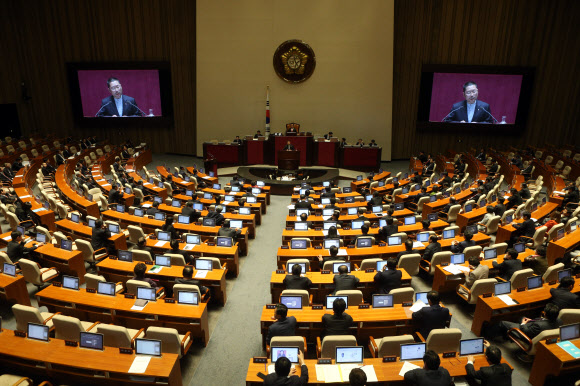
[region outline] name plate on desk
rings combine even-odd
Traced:
[[[524,292],[526,289],[526,287],[520,287],[515,290],[518,292]]]
[[[122,354],[133,354],[133,349],[131,348],[126,348],[120,347],[119,349],[119,353]]]
[[[557,280],[552,280],[554,281],[549,281],[548,283],[549,285],[553,285],[557,284]]]
[[[135,299],[135,295],[134,294],[126,293],[124,295],[125,298],[130,299]]]
[[[414,304],[411,302],[403,302],[402,305],[404,307],[410,307]]]
[[[57,287],[62,287],[62,283],[58,282],[52,282],[52,286]]]
[[[445,352],[442,354],[443,358],[452,358],[456,357],[456,352]]]
[[[285,245],[281,246],[281,249],[289,249],[289,246],[288,245]]]
[[[175,299],[173,298],[166,298],[164,299],[165,303],[175,303]]]
[[[94,293],[92,294],[96,293],[96,289],[92,288],[86,288],[86,292],[89,293]]]
[[[378,246],[381,247],[386,247],[387,244],[385,243],[379,243]]]
[[[317,364],[332,364],[332,359],[330,358],[319,358]]]
[[[385,356],[383,357],[383,361],[384,363],[391,362],[395,362],[397,361],[397,357],[395,356]]]
[[[276,304],[267,304],[266,307],[266,309],[274,309],[276,308]]]
[[[449,263],[448,262],[445,262],[441,263],[441,265],[442,267],[449,266]]]
[[[347,248],[352,249],[356,248],[355,247],[355,245],[348,245]]]
[[[376,269],[370,268],[366,269],[365,268],[365,273],[373,273],[375,270]]]
[[[143,262],[147,265],[154,265],[153,261],[145,261]]]
[[[547,338],[545,342],[547,345],[557,343],[558,339],[559,338]]]
[[[488,298],[492,296],[492,293],[485,293],[481,295],[483,296],[481,297],[485,298]]]
[[[77,347],[78,345],[79,344],[75,341],[65,340],[65,345],[68,346],[73,347]]]
[[[330,274],[330,270],[321,270],[321,274]]]
[[[321,310],[323,309],[323,305],[321,304],[313,304],[312,307],[313,310]]]
[[[107,257],[111,260],[117,260],[117,257],[115,256],[110,255]]]
[[[253,357],[253,363],[264,363],[264,364],[268,362],[268,358],[266,357]]]
[[[370,308],[370,304],[359,304],[358,308],[361,309],[368,309]]]
[[[580,278],[580,273],[577,273],[575,276],[575,278]]]
[[[210,246],[215,246],[215,243],[213,242],[208,242],[207,245]]]
[[[285,274],[285,270],[281,269],[277,269],[276,272],[276,274]]]
[[[314,246],[314,249],[318,249],[316,250],[321,249],[322,249],[322,246],[320,245],[316,245],[318,246]]]
[[[287,227],[285,228],[287,231],[291,231],[292,229],[292,227]]]
[[[21,337],[26,338],[26,333],[25,331],[15,330],[14,331],[14,335],[17,337]]]

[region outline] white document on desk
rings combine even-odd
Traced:
[[[183,248],[183,250],[193,250],[193,248],[197,245],[195,244],[186,244]]]
[[[348,256],[347,250],[345,249],[341,249],[339,248],[337,255],[338,256]]]
[[[270,374],[271,374],[275,372],[275,364],[269,364],[267,370],[269,375]],[[294,369],[295,367],[295,365],[293,365],[292,364],[291,369]]]
[[[339,366],[337,365],[327,365],[325,366],[324,367],[324,381],[327,383],[331,383],[335,382],[338,383],[342,382],[342,379]]]
[[[31,197],[31,195],[24,195],[26,196],[21,196],[18,198],[23,199]]]
[[[501,295],[496,296],[501,300],[507,305],[515,305],[517,304],[509,295],[505,294]]]
[[[327,220],[331,219],[332,216],[322,216],[324,222],[325,221],[329,221]]]
[[[414,241],[416,242],[413,242],[413,248],[421,248],[426,246],[422,243],[423,242],[418,241]]]
[[[157,241],[154,246],[157,247],[164,247],[167,242],[165,241]]]
[[[443,270],[452,274],[453,275],[457,275],[461,274],[462,271],[455,265],[451,264],[451,265],[444,267],[443,266]]]
[[[291,210],[295,209],[295,205],[291,204],[292,205],[288,205],[287,208]]]
[[[378,379],[373,365],[365,365],[367,366],[362,366],[361,368],[365,373],[367,377],[367,382],[378,382]]]
[[[208,271],[206,270],[197,270],[196,275],[195,273],[195,278],[205,278],[207,275]]]
[[[151,207],[151,204],[143,204],[141,205],[143,208],[147,208]]]
[[[421,300],[417,300],[410,309],[410,311],[415,312],[416,312],[423,308],[428,306]]]
[[[410,371],[411,370],[420,368],[420,366],[418,366],[409,362],[407,362],[405,361],[399,373],[400,376],[404,376],[406,372]]]
[[[318,383],[319,382],[323,382],[325,381],[324,376],[324,369],[325,365],[320,365],[316,364],[315,367],[316,375]]]
[[[469,273],[470,271],[469,267],[468,267],[461,265],[455,265],[456,268],[463,272]]]
[[[127,371],[130,373],[145,373],[145,372],[152,357],[150,356],[136,356],[129,370]]]

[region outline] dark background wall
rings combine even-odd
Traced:
[[[580,84],[576,76],[580,67],[580,39],[577,30],[580,0],[499,0],[477,1],[451,0],[396,0],[395,5],[395,30],[393,120],[393,159],[405,158],[419,149],[435,152],[481,145],[567,143],[580,143],[580,134],[576,124],[580,99]],[[60,135],[83,135],[89,132],[74,129],[64,63],[79,61],[130,61],[147,60],[171,62],[175,124],[174,129],[159,129],[97,130],[98,137],[142,139],[153,145],[153,150],[161,152],[195,153],[196,131],[196,28],[195,24],[196,2],[192,0],[101,0],[97,1],[61,0],[31,0],[27,1],[3,1],[0,16],[0,46],[2,53],[0,64],[0,103],[17,103],[23,133],[54,132]],[[459,136],[415,131],[421,65],[427,63],[448,64],[531,66],[537,69],[527,129],[520,136],[493,137],[484,133]],[[25,82],[31,100],[23,102],[21,82]]]

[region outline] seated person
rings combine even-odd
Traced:
[[[435,235],[431,235],[429,238],[429,243],[425,249],[425,250],[422,257],[424,260],[431,261],[432,258],[434,254],[441,251],[441,245],[438,241],[438,237]]]
[[[230,219],[225,219],[222,226],[218,231],[218,236],[222,236],[231,237],[233,241],[234,244],[241,234],[241,230],[238,228],[231,228],[230,225]]]
[[[328,230],[328,232],[326,236],[324,237],[325,241],[327,239],[339,239],[340,241],[340,237],[339,235],[336,227],[335,226],[331,226]]]
[[[358,211],[359,217],[358,216],[357,220],[367,221],[371,221],[365,216],[365,214],[367,211],[368,210],[364,207],[359,207]]]
[[[438,354],[434,350],[429,350],[424,353],[423,360],[424,364],[423,368],[413,369],[404,373],[404,379],[407,384],[414,385],[452,385],[452,379],[447,369],[440,367],[441,360]]]
[[[449,199],[449,203],[445,205],[441,211],[441,213],[448,214],[451,207],[458,204],[455,197],[450,197]]]
[[[146,246],[146,238],[144,237],[140,237],[137,242],[137,246],[133,249],[135,249],[148,252],[151,253],[152,251],[152,249],[151,248]]]
[[[369,227],[366,223],[362,225],[361,230],[362,234],[358,236],[355,237],[351,243],[351,245],[356,245],[357,241],[357,239],[362,238],[368,237],[369,229],[370,229]]]
[[[493,346],[484,340],[484,345],[486,346],[485,355],[486,359],[490,366],[481,367],[480,369],[476,371],[473,364],[474,362],[474,355],[468,355],[468,361],[465,367],[467,372],[467,378],[479,380],[482,386],[492,385],[497,386],[512,386],[512,369],[508,363],[501,363],[502,355],[501,351],[497,346]]]
[[[197,285],[199,288],[201,294],[204,295],[209,291],[209,288],[204,286],[197,280],[193,278],[194,268],[190,265],[186,265],[183,269],[182,274],[183,278],[175,278],[175,284]],[[174,296],[175,298],[175,293]]]
[[[507,338],[508,331],[513,328],[519,328],[528,338],[533,339],[543,331],[558,328],[562,325],[562,321],[558,317],[560,309],[556,304],[548,303],[545,307],[540,318],[533,319],[525,317],[522,318],[520,323],[516,323],[508,321],[501,321],[497,324],[485,326],[485,337],[489,340],[499,337]]]
[[[516,189],[511,187],[510,192],[511,196],[508,198],[505,204],[507,210],[514,208],[516,208],[523,203],[523,200]]]
[[[307,277],[301,277],[302,268],[300,264],[296,264],[292,266],[292,275],[286,275],[283,281],[286,289],[308,290],[312,284],[311,280]]]
[[[487,279],[489,275],[489,267],[484,264],[480,264],[480,261],[478,257],[473,256],[469,258],[469,264],[470,272],[464,272],[466,279],[464,286],[470,290],[476,280]],[[463,287],[459,287],[459,292],[467,296],[467,293]]]
[[[389,258],[386,265],[383,267],[382,271],[376,273],[374,277],[374,282],[378,293],[383,294],[387,294],[393,289],[402,287],[401,286],[402,271],[397,270],[397,260],[393,258]]]
[[[364,140],[363,142],[362,138],[359,138],[355,145],[356,146],[362,146],[360,147],[364,146]]]
[[[307,227],[308,229],[312,229],[312,223],[311,221],[307,221],[308,217],[309,216],[305,213],[302,213],[300,216],[300,222],[305,222],[307,223]]]
[[[427,188],[423,187],[421,187],[420,192],[414,198],[415,205],[416,203],[417,205],[421,198],[426,197],[430,196],[429,195],[427,192]]]
[[[147,266],[142,262],[139,262],[134,268],[134,275],[135,275],[132,279],[132,280],[136,280],[146,282],[150,284],[152,288],[156,288],[157,287],[157,283],[151,279],[144,276],[147,270]]]
[[[495,216],[495,210],[494,206],[490,205],[489,205],[487,206],[486,207],[486,213],[483,218],[478,224],[478,229],[482,232],[484,232],[488,229],[482,225],[487,225],[487,224],[491,218]]]
[[[474,246],[476,245],[475,241],[472,240],[473,236],[473,234],[467,231],[464,235],[464,241],[458,243],[455,239],[452,243],[451,248],[452,253],[463,253],[464,249],[468,247]]]
[[[506,251],[503,262],[499,264],[495,261],[492,262],[493,268],[499,270],[499,277],[507,281],[510,280],[514,272],[523,269],[522,262],[518,258],[518,253],[515,249],[511,248]]]
[[[398,253],[396,257],[396,261],[398,262],[402,256],[409,254],[412,254],[419,253],[419,251],[413,249],[413,241],[409,239],[407,239],[404,244],[405,248],[405,251],[402,251]]]
[[[194,223],[198,221],[198,220],[201,216],[201,212],[193,208],[193,201],[187,201],[184,207],[181,212],[181,214],[185,216],[189,216],[189,219],[190,223]]]
[[[311,205],[306,198],[306,196],[305,194],[301,194],[299,200],[294,204],[295,209],[311,209]]]
[[[537,247],[534,255],[528,256],[524,259],[524,265],[533,269],[534,275],[538,275],[542,276],[547,270],[548,266],[548,262],[546,256],[546,248],[543,246],[539,246]]]
[[[349,376],[349,385],[352,386],[365,386],[367,381],[367,377],[365,372],[360,368],[355,368],[350,371]]]
[[[38,244],[34,244],[34,246],[29,248],[25,247],[25,243],[23,239],[22,233],[18,231],[13,231],[11,234],[11,240],[7,246],[7,255],[9,256],[13,263],[17,263],[21,258],[25,258],[30,259],[30,252],[34,251],[38,246]],[[44,243],[40,243],[40,245],[44,245]]]
[[[208,213],[207,218],[211,218],[215,219],[215,222],[216,226],[221,226],[222,224],[225,220],[224,216],[221,214],[223,210],[223,208],[220,204],[215,207],[215,211],[211,212]]]
[[[387,217],[386,220],[386,225],[380,229],[379,228],[378,236],[380,240],[386,241],[388,237],[396,233],[398,233],[398,225],[394,223],[396,219],[392,217]]]
[[[242,144],[242,141],[239,136],[236,136],[234,140],[233,139],[232,144],[238,144],[238,145]]]
[[[353,318],[349,315],[344,312],[346,308],[346,302],[341,298],[336,298],[333,303],[333,314],[324,314],[322,318],[322,322],[324,327],[323,336],[334,335],[351,335],[350,327],[353,323]]]
[[[287,317],[288,309],[286,305],[280,303],[276,305],[275,314],[271,317],[276,322],[269,326],[267,335],[266,342],[269,345],[272,338],[278,336],[295,336],[296,318],[293,316]]]
[[[520,237],[532,238],[534,236],[536,229],[534,220],[531,219],[531,213],[528,211],[523,211],[522,216],[524,220],[522,223],[516,223],[512,225],[515,229],[510,240],[513,246],[513,243],[517,242]],[[526,239],[522,240],[530,241]]]
[[[377,190],[373,193],[373,197],[371,199],[367,204],[367,209],[370,210],[371,210],[373,206],[382,206],[383,202],[382,198]]]
[[[257,138],[263,136],[263,135],[259,129],[254,136],[254,138]]]
[[[576,294],[571,292],[574,287],[575,283],[575,279],[572,277],[565,277],[561,279],[561,280],[557,288],[551,288],[550,290],[551,298],[550,302],[556,305],[561,309],[568,308],[576,309],[580,309],[580,297]]]
[[[294,385],[298,386],[303,385],[307,385],[309,377],[308,374],[308,368],[304,363],[304,357],[302,351],[299,351],[298,359],[301,367],[301,374],[299,378],[295,373],[296,371],[292,368],[292,364],[287,357],[281,356],[278,358],[275,364],[275,372],[267,375],[264,379],[263,385],[266,386],[289,385]]]
[[[412,239],[416,239],[418,233],[429,232],[431,231],[430,227],[431,223],[428,219],[421,221],[422,227],[422,229],[418,230],[417,233],[411,235],[408,236]]]
[[[179,237],[179,231],[173,226],[174,218],[172,215],[166,217],[165,222],[161,229],[163,230],[161,231],[169,232],[171,236],[171,239],[178,239]]]
[[[172,239],[170,242],[170,248],[171,248],[168,253],[173,254],[184,256],[183,257],[186,264],[191,264],[193,261],[193,257],[186,252],[182,250],[180,250],[180,244],[178,239]]]
[[[527,200],[527,199],[531,198],[531,194],[528,187],[526,183],[522,183],[521,186],[521,188],[519,192],[520,196],[523,200]]]
[[[431,330],[446,328],[451,319],[449,309],[441,306],[439,294],[437,291],[430,291],[427,295],[429,306],[412,313],[412,319],[417,322],[419,327],[418,330],[426,341]]]
[[[334,276],[333,282],[335,287],[333,294],[336,294],[337,291],[344,290],[354,290],[360,281],[359,278],[353,275],[349,275],[347,266],[341,265],[338,269],[339,274]]]
[[[555,211],[551,213],[549,219],[542,225],[547,227],[546,233],[547,232],[549,232],[553,226],[559,224],[561,221],[561,214],[558,210]]]
[[[97,219],[95,222],[95,226],[96,227],[92,228],[91,245],[94,251],[102,248],[106,248],[109,244],[109,238],[111,237],[111,233],[104,223],[102,219]]]
[[[346,256],[338,256],[338,253],[339,249],[335,246],[334,245],[329,248],[329,256],[325,256],[319,255],[318,257],[318,261],[319,259],[321,269],[323,268],[325,263],[328,261],[335,261],[339,260],[346,261]]]

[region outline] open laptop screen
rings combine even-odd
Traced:
[[[415,343],[413,344],[401,344],[400,349],[400,360],[402,361],[421,360],[425,354],[426,348],[426,343]]]
[[[16,275],[16,265],[11,264],[7,263],[4,263],[3,266],[3,273],[10,276],[15,277]]]
[[[451,264],[463,264],[465,261],[465,257],[463,253],[459,253],[461,254],[455,254],[451,255],[451,261],[450,259]]]
[[[158,240],[163,241],[170,241],[171,238],[170,233],[171,232],[159,231],[157,234],[157,236]]]
[[[572,275],[572,269],[565,269],[563,270],[559,270],[558,273],[558,282],[562,282],[560,281],[565,277],[573,276]]]
[[[79,279],[80,278],[71,276],[63,275],[63,279],[62,284],[63,288],[73,289],[74,290],[78,290],[79,288]]]
[[[239,210],[239,214],[244,215],[250,215],[251,213],[251,209],[246,207],[240,207]]]
[[[288,309],[302,309],[302,296],[281,296],[280,298],[280,302],[288,307]]]
[[[143,217],[145,213],[145,211],[144,210],[140,208],[136,208],[134,211],[134,215],[139,217]]]
[[[76,213],[71,213],[71,221],[76,222],[74,223],[79,223],[80,219],[80,216]]]
[[[159,255],[155,255],[155,265],[166,267],[170,267],[171,265],[171,257],[169,256]]]
[[[138,287],[137,290],[137,299],[141,299],[151,301],[155,301],[156,297],[155,288],[142,287]]]
[[[216,245],[222,247],[232,247],[232,239],[231,237],[219,236],[217,238]]]
[[[43,325],[42,324],[28,323],[27,328],[27,335],[29,339],[44,341],[48,342],[49,340],[49,326]]]
[[[154,214],[154,218],[155,220],[164,221],[166,216],[165,213],[161,212],[157,212]]]
[[[120,250],[118,252],[118,260],[121,261],[128,262],[132,262],[132,251]]]
[[[349,274],[351,270],[350,262],[346,262],[342,261],[344,262],[339,262],[333,263],[333,272],[334,274],[338,274],[339,272],[339,267],[344,265],[345,266],[347,267]]]
[[[368,237],[358,237],[356,241],[356,247],[359,248],[367,248],[372,247],[372,242],[373,244],[372,238]]]
[[[362,220],[355,220],[351,222],[351,229],[355,230],[360,229],[364,225],[364,221]]]
[[[449,230],[444,230],[443,233],[443,239],[450,239],[455,237],[455,230],[453,229]]]
[[[117,224],[108,224],[108,230],[113,234],[118,234],[120,232],[119,225]]]
[[[190,222],[190,216],[184,215],[179,215],[178,218],[178,223],[185,224],[189,224]]]
[[[307,271],[306,267],[306,263],[288,263],[287,265],[288,273],[292,273],[292,268],[293,270],[294,265],[298,265],[302,267],[301,273],[305,273]]]
[[[505,294],[510,294],[511,292],[511,282],[507,281],[509,282],[503,282],[495,283],[494,294],[497,296]]]
[[[161,341],[159,340],[136,338],[134,342],[135,344],[135,354],[140,355],[161,356],[162,354],[161,345]]]
[[[323,224],[323,229],[325,230],[329,230],[332,226],[336,227],[337,226],[337,222],[333,221],[325,221]]]
[[[213,268],[213,261],[208,259],[195,259],[195,269],[200,270],[204,270],[211,271]]]
[[[198,305],[199,300],[198,297],[198,293],[193,291],[183,291],[179,290],[181,291],[177,291],[177,301],[179,304]]]
[[[340,240],[338,239],[325,239],[324,242],[324,248],[326,249],[330,249],[331,246],[335,246],[338,248],[340,248]]]
[[[428,232],[417,233],[417,241],[422,242],[427,242],[429,241],[430,233]]]
[[[298,363],[299,347],[271,347],[271,362],[274,363],[281,357],[286,357],[292,363]]]
[[[70,240],[62,239],[61,242],[61,249],[69,251],[72,251],[72,241]]]
[[[79,347],[83,348],[99,350],[104,350],[104,336],[103,334],[87,332],[80,332]]]
[[[294,230],[297,231],[306,231],[308,230],[308,226],[307,222],[295,222],[294,225]]]
[[[326,308],[330,310],[331,309],[333,309],[333,302],[337,299],[341,298],[345,301],[346,305],[346,309],[348,309],[348,296],[337,296],[327,295],[326,298]]]
[[[394,210],[396,211],[400,211],[404,209],[404,203],[395,203],[394,206]]]
[[[390,236],[387,238],[387,242],[389,246],[394,246],[401,245],[402,241],[402,240],[400,236]]]
[[[567,341],[579,338],[580,336],[580,323],[574,323],[576,324],[572,324],[560,327],[560,341]]]
[[[336,347],[336,364],[345,363],[363,363],[364,357],[364,346],[355,346],[353,347]]]
[[[495,259],[497,256],[497,249],[493,248],[491,249],[486,249],[484,252],[484,259],[486,260],[491,259]]]
[[[525,244],[523,243],[515,243],[514,245],[514,249],[519,253],[521,253],[525,251]]]
[[[409,216],[404,218],[404,224],[407,225],[414,225],[416,222],[416,217],[414,216]]]
[[[186,243],[189,244],[196,244],[196,245],[200,244],[200,235],[193,234],[189,234],[187,235],[186,236]]]
[[[202,224],[204,226],[210,227],[214,227],[216,226],[215,221],[215,219],[206,217],[206,218],[203,219]]]
[[[112,282],[99,282],[97,285],[97,293],[100,294],[112,296],[116,296],[115,295],[116,284]]]
[[[460,340],[460,351],[459,355],[461,356],[470,355],[474,355],[483,354],[484,350],[484,338],[476,338],[474,339],[466,339]]]
[[[372,300],[372,304],[373,308],[382,308],[393,307],[393,295],[383,294],[374,294]]]
[[[419,292],[415,293],[415,301],[419,301],[420,300],[425,304],[429,304],[428,301],[427,296],[428,292]]]
[[[291,249],[306,249],[307,247],[307,241],[305,240],[298,240],[295,239],[291,240]]]
[[[243,221],[241,220],[230,220],[230,226],[231,228],[235,228],[242,229],[243,227]]]
[[[528,290],[534,289],[542,287],[542,276],[531,276],[527,278],[528,288]]]

